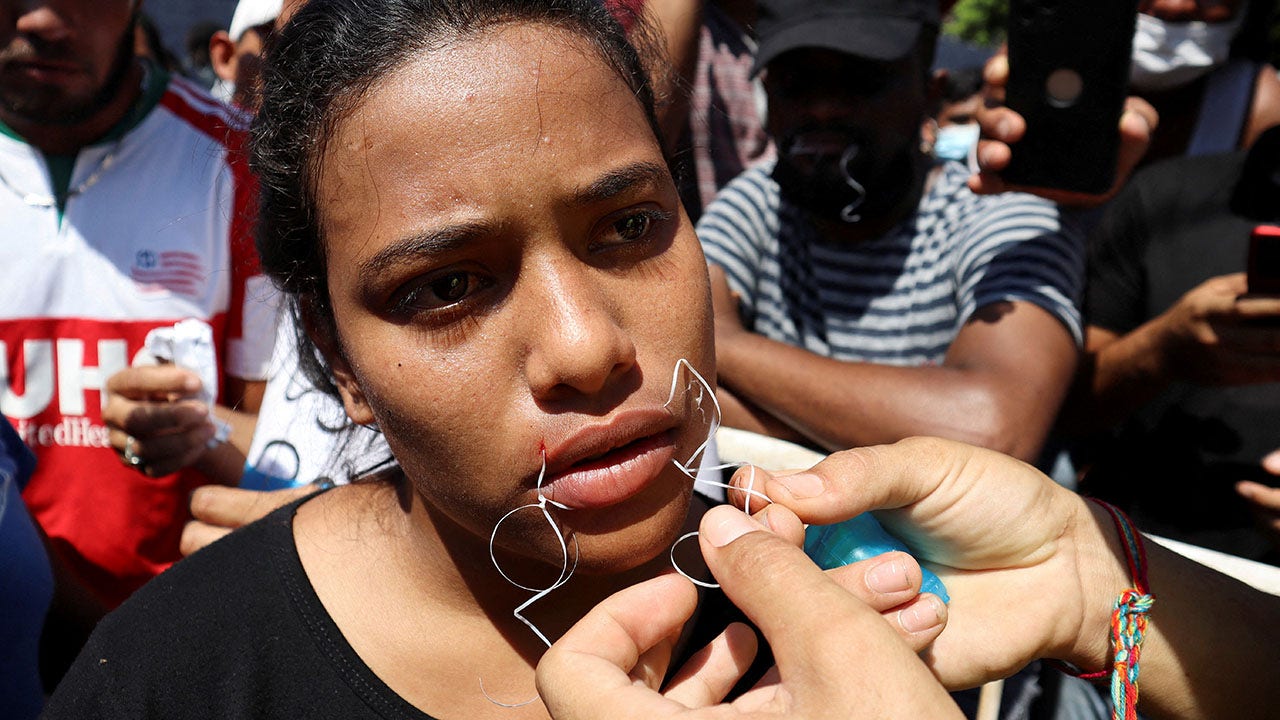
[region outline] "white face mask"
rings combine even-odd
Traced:
[[[980,129],[977,122],[970,123],[949,125],[939,129],[934,146],[934,153],[937,158],[942,159],[966,162],[972,149],[976,146],[980,135]]]
[[[1244,9],[1240,8],[1231,20],[1219,23],[1191,22],[1169,22],[1143,14],[1138,15],[1133,44],[1130,80],[1132,88],[1139,91],[1161,91],[1183,86],[1203,76],[1226,61],[1233,40],[1243,20]]]

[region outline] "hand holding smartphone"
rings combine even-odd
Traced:
[[[1058,189],[1093,194],[1106,193],[1114,184],[1120,139],[1118,127],[1126,96],[1132,41],[1138,6],[1137,0],[1011,0],[1008,31],[1009,80],[1006,89],[1006,105],[1024,117],[1027,127],[1023,139],[1012,146],[1010,163],[1000,174],[1008,184]]]
[[[1251,233],[1247,266],[1248,296],[1280,296],[1280,225],[1257,225]]]

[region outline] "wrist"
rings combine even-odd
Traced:
[[[1110,640],[1112,615],[1117,597],[1133,585],[1122,541],[1118,535],[1111,516],[1102,506],[1080,499],[1074,537],[1077,554],[1077,571],[1080,582],[1081,598],[1079,622],[1060,658],[1088,674],[1108,669],[1113,658]]]

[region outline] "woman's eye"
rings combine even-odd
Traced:
[[[469,296],[481,289],[483,284],[479,276],[467,271],[455,271],[410,285],[403,290],[394,302],[396,312],[434,311],[443,309],[466,301]]]
[[[649,229],[653,218],[647,213],[639,213],[624,218],[614,223],[613,228],[623,240],[632,241],[637,240],[644,236]]]
[[[465,296],[471,284],[469,274],[460,272],[447,275],[428,284],[429,289],[438,298],[449,303],[456,302]]]

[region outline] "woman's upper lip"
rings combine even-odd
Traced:
[[[586,459],[602,455],[640,439],[670,430],[677,425],[677,419],[667,408],[657,407],[627,410],[614,415],[605,422],[581,427],[571,433],[558,443],[545,445],[547,480],[569,469],[574,465]]]

